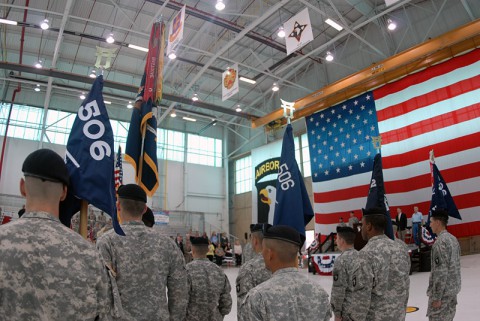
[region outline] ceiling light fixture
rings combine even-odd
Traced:
[[[110,44],[114,43],[115,41],[114,36],[113,38],[113,33],[110,33],[106,39],[106,42]]]
[[[38,92],[42,89],[40,89],[40,86],[38,83],[34,89],[34,91]]]
[[[199,100],[199,98],[197,94],[198,93],[195,93],[192,98],[192,102],[193,101],[195,102]]]
[[[10,20],[6,19],[0,19],[0,23],[2,24],[17,25],[18,25],[17,21]]]
[[[133,108],[132,102],[130,100],[127,105],[128,110],[129,109]]]
[[[225,9],[225,3],[224,5],[223,0],[217,0],[216,4],[215,6],[216,10],[221,11],[224,9]]]
[[[278,85],[275,83],[273,83],[272,90],[272,91],[277,92],[279,89]]]
[[[326,59],[326,61],[330,62],[334,60],[334,56],[330,53],[332,52],[327,51],[325,59]]]
[[[128,44],[128,46],[129,48],[145,52],[148,52],[148,48],[143,47],[132,44]]]
[[[245,82],[252,84],[256,84],[256,81],[252,79],[247,78],[242,76],[241,77],[240,75],[239,80]]]
[[[283,26],[280,26],[277,33],[277,36],[281,38],[284,38],[286,34]]]
[[[177,116],[175,110],[172,110],[172,112],[170,114],[171,117],[174,118]]]
[[[43,66],[43,62],[42,60],[38,60],[35,64],[34,66],[37,68],[42,68]]]
[[[390,19],[388,19],[387,22],[388,25],[387,26],[388,30],[392,31],[396,29],[397,26],[395,22]]]
[[[46,30],[49,29],[49,23],[48,19],[45,19],[41,22],[40,27],[42,30]]]
[[[91,78],[95,78],[97,77],[96,72],[96,71],[93,67],[90,71],[89,76]]]
[[[325,22],[338,31],[344,30],[342,29],[344,28],[337,23],[329,18],[325,21]]]
[[[81,100],[85,100],[86,97],[84,93],[82,92],[79,97]]]
[[[183,117],[182,118],[182,119],[193,122],[196,122],[196,119],[185,116]]]
[[[104,103],[110,105],[112,104],[112,102],[107,100],[104,100]]]
[[[241,112],[242,110],[240,107],[239,103],[236,107],[236,112]]]
[[[175,51],[172,50],[168,55],[168,58],[171,60],[173,60],[177,58]]]

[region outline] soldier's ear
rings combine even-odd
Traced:
[[[20,192],[23,197],[26,197],[25,185],[25,181],[24,178],[21,178],[19,186],[20,188]]]

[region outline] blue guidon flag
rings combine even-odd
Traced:
[[[292,130],[292,127],[289,123],[286,128],[284,136],[276,188],[276,203],[274,215],[273,225],[287,225],[296,229],[305,238],[305,227],[309,222],[313,218],[314,214],[305,185],[304,181],[295,158],[295,149]]]
[[[99,75],[95,81],[88,95],[79,109],[67,142],[66,163],[70,175],[69,198],[70,202],[67,206],[70,210],[67,218],[69,227],[71,215],[80,208],[80,200],[84,200],[103,211],[111,216],[114,229],[120,236],[124,234],[118,222],[116,212],[116,197],[114,183],[114,144],[113,133],[108,114],[104,102],[102,93],[103,87],[103,76]]]

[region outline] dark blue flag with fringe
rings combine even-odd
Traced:
[[[276,188],[276,202],[274,216],[273,225],[287,225],[296,229],[305,238],[305,227],[310,221],[314,215],[313,209],[306,189],[304,181],[295,158],[295,148],[292,130],[292,126],[288,124],[284,133],[282,149]]]
[[[62,222],[70,227],[70,218],[80,209],[80,201],[84,200],[111,216],[114,229],[120,236],[124,234],[117,220],[116,205],[116,197],[114,183],[114,165],[115,161],[113,132],[103,98],[103,76],[99,75],[95,81],[88,95],[79,109],[67,142],[66,163],[70,176],[69,195],[66,202],[63,206]]]
[[[390,239],[394,239],[391,216],[390,213],[388,202],[385,191],[383,173],[382,161],[381,154],[379,153],[375,155],[373,166],[372,176],[367,200],[366,209],[377,207],[381,208],[384,210],[386,217],[386,226],[385,233]]]

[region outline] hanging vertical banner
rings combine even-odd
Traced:
[[[296,15],[284,23],[284,28],[286,35],[286,42],[287,56],[294,52],[298,50],[313,40],[313,33],[308,11],[308,8],[306,8],[300,12]]]
[[[185,14],[186,5],[185,4],[181,10],[178,13],[170,22],[169,27],[168,39],[167,50],[167,55],[171,53],[175,48],[179,42],[183,39],[184,26]]]
[[[222,73],[222,101],[224,101],[228,99],[237,93],[238,93],[239,89],[238,81],[238,64],[236,64],[232,66],[234,67],[228,67],[226,71]]]

